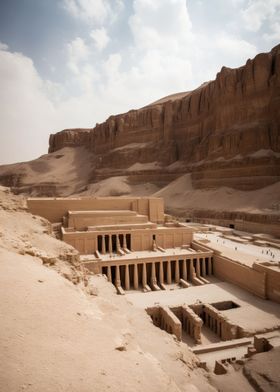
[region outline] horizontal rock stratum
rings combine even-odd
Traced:
[[[215,79],[190,92],[182,93],[167,97],[138,110],[132,110],[127,113],[111,116],[104,122],[91,129],[67,129],[50,136],[49,152],[54,152],[64,147],[85,146],[89,151],[94,153],[95,169],[92,174],[92,182],[107,178],[109,173],[104,174],[104,169],[110,168],[110,175],[126,175],[126,169],[137,163],[144,164],[157,161],[158,165],[157,170],[146,173],[147,179],[153,181],[154,176],[163,184],[174,178],[172,164],[180,160],[180,173],[192,173],[192,183],[195,188],[210,188],[222,186],[229,186],[237,189],[248,190],[260,188],[279,181],[280,177],[279,163],[280,159],[280,114],[279,110],[280,98],[280,44],[267,53],[261,53],[241,67],[236,69],[223,67]],[[134,181],[143,181],[144,171],[135,174]]]
[[[14,193],[23,193],[34,196],[68,196],[72,195],[89,196],[144,196],[153,195],[164,198],[168,212],[186,217],[211,218],[216,222],[226,222],[230,219],[242,219],[262,225],[271,225],[265,230],[275,235],[280,221],[280,111],[280,44],[268,53],[261,53],[238,69],[222,68],[215,80],[205,83],[194,91],[177,93],[163,98],[141,109],[109,117],[105,122],[88,129],[67,129],[50,136],[49,153],[29,162],[0,166],[0,184],[11,187]]]

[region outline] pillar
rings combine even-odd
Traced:
[[[138,265],[136,264],[134,264],[134,289],[137,290],[138,288]]]
[[[167,284],[171,284],[172,280],[171,279],[171,267],[170,260],[168,260],[167,263]]]
[[[92,253],[97,250],[98,251],[99,251],[98,246],[98,236],[96,236],[94,240],[95,245],[94,246],[94,251]]]
[[[105,254],[106,252],[106,250],[105,237],[106,236],[102,235],[102,254]]]
[[[194,270],[193,259],[190,259],[190,276],[191,274],[190,278],[193,279],[194,277]]]
[[[216,332],[219,337],[221,336],[221,325],[220,320],[217,320],[217,331]]]
[[[206,275],[206,269],[205,258],[202,258],[202,277],[205,277]]]
[[[107,269],[107,278],[109,282],[112,282],[111,267],[112,266],[108,266]]]
[[[127,249],[125,248],[127,248],[126,238],[126,234],[123,234],[123,248]]]
[[[210,327],[209,322],[209,317],[208,313],[205,312],[205,323],[207,327]]]
[[[116,244],[117,252],[121,251],[120,250],[120,243],[119,236],[117,233],[116,238]]]
[[[187,264],[186,266],[187,261],[185,260],[183,260],[183,278],[186,282],[187,280]]]
[[[197,277],[200,277],[200,260],[201,259],[197,258],[196,265],[196,273]]]
[[[164,276],[163,267],[163,263],[161,260],[159,267],[159,282],[160,284],[164,284]]]
[[[117,287],[121,286],[120,273],[119,265],[116,265],[116,273],[115,282],[115,286]]]
[[[209,259],[209,266],[208,270],[210,275],[214,274],[213,273],[213,259],[211,256]]]
[[[175,262],[175,282],[178,283],[179,283],[180,277],[179,265],[179,261],[178,258]]]
[[[146,265],[147,264],[143,263],[142,274],[142,283],[143,287],[147,285],[147,276],[146,269]]]
[[[151,283],[156,284],[157,282],[156,277],[155,264],[156,263],[152,262],[151,275]]]
[[[127,263],[125,266],[125,290],[129,290],[130,288],[130,281],[129,270],[129,266]]]
[[[109,252],[111,255],[112,251],[112,237],[113,236],[109,235]]]

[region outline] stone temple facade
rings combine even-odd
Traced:
[[[203,285],[209,282],[207,277],[213,274],[213,252],[207,248],[193,241],[193,229],[182,223],[172,220],[170,216],[164,214],[163,200],[159,198],[147,197],[142,198],[138,197],[121,198],[117,197],[108,197],[104,198],[34,198],[28,199],[28,206],[32,213],[40,215],[46,218],[54,224],[58,222],[61,238],[78,250],[85,267],[95,273],[105,274],[109,280],[115,285],[119,294],[132,289],[145,291],[158,290],[165,290],[167,285],[180,284],[184,287],[191,285]]]

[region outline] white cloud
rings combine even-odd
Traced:
[[[108,44],[110,40],[110,39],[105,28],[103,27],[101,28],[95,29],[91,31],[90,35],[93,40],[95,45],[98,50],[103,50]]]
[[[63,0],[63,6],[72,16],[76,18],[81,19],[89,23],[93,22],[98,24],[102,24],[106,19],[110,13],[111,9],[110,5],[107,0]]]
[[[244,40],[223,34],[218,37],[215,41],[216,50],[220,51],[230,62],[232,67],[241,65],[246,62],[247,59],[254,57],[257,53],[257,48],[252,44]]]
[[[69,57],[68,66],[71,70],[74,73],[79,74],[79,65],[88,58],[90,52],[89,49],[82,38],[78,37],[74,39],[74,40],[67,44],[68,55]]]
[[[272,30],[268,33],[265,33],[263,36],[265,40],[274,42],[279,43],[280,39],[280,22],[276,21],[270,25],[270,30]]]
[[[2,51],[8,50],[8,45],[4,43],[3,44],[0,40],[0,50],[4,50]]]
[[[188,43],[192,37],[191,28],[191,22],[188,13],[185,0],[134,0],[134,12],[129,21],[130,27],[132,31],[136,45],[144,50],[152,48],[163,49],[164,51],[178,49],[182,49],[181,45]]]
[[[253,32],[257,32],[261,28],[263,24],[266,20],[272,20],[277,14],[279,18],[280,4],[280,0],[250,0],[248,6],[241,12],[243,20],[245,23],[244,27],[248,30]]]
[[[35,69],[32,61],[28,58],[19,53],[12,53],[6,50],[0,50],[0,83],[1,87],[0,102],[1,111],[0,126],[1,130],[0,135],[0,143],[1,149],[0,160],[3,162],[19,161],[25,159],[29,159],[33,155],[30,153],[34,148],[38,154],[46,150],[46,145],[48,138],[48,132],[52,128],[53,120],[54,108],[44,91],[44,84]]]

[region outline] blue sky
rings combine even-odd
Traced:
[[[257,53],[267,51],[280,42],[280,0],[80,0],[0,0],[0,164],[29,160],[46,153],[49,134],[65,128],[78,127],[92,127],[98,122],[104,121],[108,116],[140,107],[171,93],[190,90],[215,77],[222,66],[235,67],[243,65],[248,58],[254,57]]]

